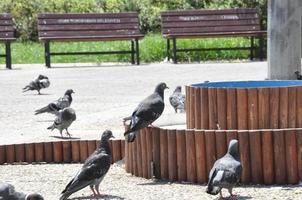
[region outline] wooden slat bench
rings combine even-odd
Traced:
[[[131,54],[131,63],[135,64],[134,56],[136,53],[136,64],[139,65],[139,45],[138,40],[143,38],[143,36],[140,32],[139,27],[138,14],[135,12],[129,12],[125,13],[103,13],[69,14],[64,14],[44,13],[38,15],[38,28],[39,40],[44,41],[45,51],[45,62],[47,67],[51,66],[50,57],[58,55],[74,55],[109,54]],[[119,40],[126,40],[131,41],[131,49],[126,51],[111,51],[89,52],[50,52],[50,42],[67,42],[71,41],[75,42],[80,41],[116,41]]]
[[[172,51],[174,63],[177,63],[177,52],[194,51],[224,50],[249,50],[251,59],[255,56],[253,51],[257,48],[254,43],[254,38],[259,38],[259,49],[260,59],[263,59],[263,38],[266,34],[267,31],[261,30],[260,19],[256,9],[248,8],[245,9],[241,8],[235,9],[211,10],[192,10],[166,11],[161,13],[161,26],[163,37],[167,39],[167,49],[168,59],[170,59],[170,41],[171,39],[173,44]],[[248,47],[216,48],[191,48],[183,49],[177,48],[176,39],[206,38],[211,38],[214,37],[250,37],[251,45]]]
[[[10,14],[6,13],[0,13],[0,42],[5,44],[5,54],[0,54],[0,57],[5,57],[6,61],[6,67],[7,69],[11,69],[11,42],[15,40],[16,40],[15,35],[15,30],[13,26],[12,16]]]

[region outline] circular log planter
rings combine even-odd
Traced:
[[[14,144],[4,145],[0,145],[0,164],[7,164],[30,163],[75,163],[84,162],[89,155],[95,150],[99,142],[98,140],[75,140],[69,141],[63,140],[65,141],[44,142],[40,143]],[[112,163],[121,160],[125,154],[124,150],[125,148],[125,141],[117,139],[115,140],[110,140],[110,144],[112,153]]]
[[[228,142],[232,139],[238,139],[240,156],[243,167],[241,182],[247,184],[251,183],[256,184],[297,184],[302,178],[302,128],[280,129],[237,130],[198,130],[194,129],[182,130],[170,130],[159,128],[153,128],[149,127],[140,131],[136,140],[132,143],[125,143],[126,155],[125,164],[126,170],[134,175],[146,178],[150,178],[154,176],[159,179],[166,179],[172,181],[185,181],[203,183],[207,182],[209,172],[215,161],[221,157],[226,153]],[[150,143],[150,145],[144,145]]]

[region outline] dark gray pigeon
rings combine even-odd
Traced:
[[[301,71],[295,71],[295,72],[297,79],[298,80],[302,80],[302,76],[300,72]]]
[[[61,195],[60,200],[64,200],[68,198],[72,194],[88,186],[89,186],[92,191],[94,196],[102,196],[99,191],[99,186],[104,177],[108,171],[110,167],[111,163],[111,152],[109,144],[109,139],[114,137],[110,129],[103,132],[100,143],[98,147],[86,160],[84,164],[80,170],[72,180],[67,184],[66,188],[62,191]]]
[[[75,92],[71,89],[69,89],[65,92],[64,96],[53,102],[48,104],[48,105],[39,109],[35,111],[35,115],[43,113],[49,113],[57,115],[58,113],[58,111],[70,106],[72,102],[72,96],[71,94]]]
[[[54,130],[55,128],[59,130],[61,135],[62,138],[62,132],[65,128],[66,132],[66,133],[69,137],[71,136],[69,132],[68,133],[68,128],[76,119],[76,117],[75,110],[69,107],[68,108],[64,108],[64,109],[59,111],[57,115],[56,119],[55,119],[53,124],[46,129],[49,129]]]
[[[123,134],[128,142],[133,142],[135,139],[138,130],[143,128],[146,127],[151,124],[157,119],[160,117],[164,109],[165,104],[164,103],[164,91],[167,87],[168,88],[166,84],[162,82],[157,85],[153,94],[152,94],[143,100],[134,111],[131,116],[130,128]]]
[[[27,195],[23,193],[17,192],[15,190],[14,186],[8,183],[6,183],[2,182],[1,184],[0,182],[0,200],[44,200],[44,199],[41,195],[36,193],[28,194]]]
[[[228,151],[223,157],[219,159],[215,162],[213,167],[211,170],[209,175],[209,179],[207,187],[206,192],[212,195],[216,195],[216,194],[220,193],[221,198],[224,198],[222,194],[222,188],[227,188],[231,196],[237,196],[231,192],[235,184],[239,182],[241,175],[242,170],[242,166],[240,160],[240,156],[238,150],[238,140],[231,140],[229,144]]]
[[[24,87],[22,92],[24,92],[32,90],[37,90],[39,95],[40,93],[41,95],[40,91],[41,89],[49,87],[50,83],[50,82],[47,76],[41,75],[39,75],[36,79],[32,81],[27,85]]]
[[[170,103],[174,109],[176,114],[178,109],[180,112],[184,112],[185,110],[185,95],[181,93],[181,86],[177,86],[173,93],[169,98]]]

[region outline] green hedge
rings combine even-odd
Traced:
[[[17,31],[17,36],[22,41],[30,40],[37,41],[37,14],[45,12],[64,13],[82,13],[105,12],[112,12],[135,11],[139,12],[141,29],[143,33],[152,32],[158,32],[160,29],[160,12],[165,10],[186,9],[217,8],[255,7],[258,8],[261,13],[263,20],[263,26],[266,27],[266,10],[267,0],[223,0],[225,1],[217,0],[46,0],[31,0],[27,1],[21,0],[0,0],[0,12],[7,12],[13,15],[15,24]]]

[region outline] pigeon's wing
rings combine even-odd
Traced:
[[[107,154],[104,154],[100,153],[102,154],[97,154],[92,157],[86,162],[85,163],[82,168],[77,174],[68,184],[65,189],[62,193],[67,193],[71,194],[93,183],[95,180],[100,178],[104,176],[108,171],[110,167],[111,159],[110,161],[111,157]]]
[[[63,109],[70,106],[70,103],[67,97],[65,96],[60,98],[56,101],[57,103],[57,107],[61,109]]]
[[[153,121],[157,119],[162,113],[164,109],[164,103],[162,99],[162,98],[159,97],[159,95],[155,95],[153,94],[146,99],[135,109],[134,114],[139,118],[149,121],[149,120]]]
[[[24,199],[25,195],[22,193],[16,192],[14,186],[8,183],[0,183],[0,200],[17,200]]]

